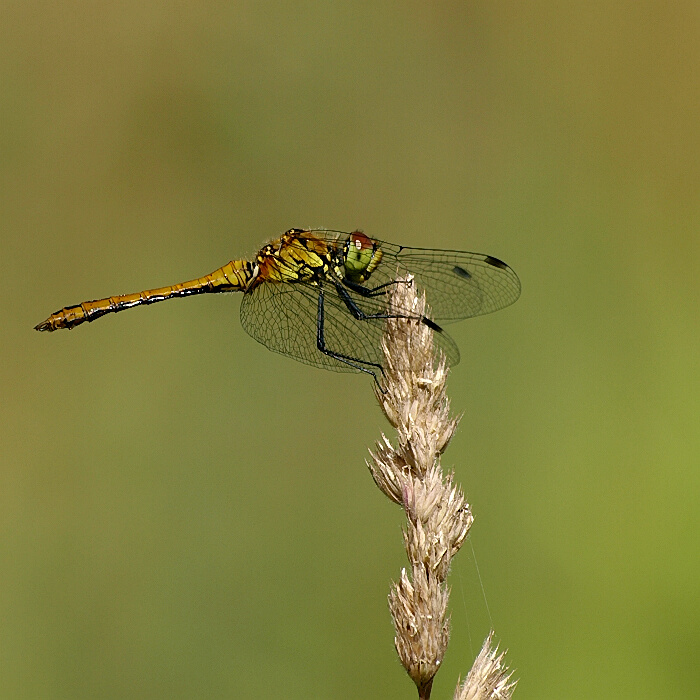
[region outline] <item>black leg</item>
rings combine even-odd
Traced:
[[[342,281],[347,287],[364,297],[370,297],[383,295],[387,293],[387,288],[397,284],[412,284],[412,281],[399,280],[395,280],[376,286],[378,287],[370,288],[365,286],[351,281],[346,278]]]
[[[324,291],[322,286],[319,286],[319,290],[317,320],[317,347],[323,353],[358,370],[372,375],[376,383],[379,384],[375,372],[362,365],[367,365],[379,369],[383,375],[384,369],[380,364],[363,360],[335,352],[327,348],[325,341],[324,332],[325,315],[324,308]]]
[[[354,317],[359,320],[387,319],[396,318],[400,318],[419,321],[427,325],[434,331],[442,333],[444,331],[439,325],[427,317],[415,315],[381,313],[371,314],[367,314],[363,312],[345,289],[336,283],[336,289],[340,298]]]

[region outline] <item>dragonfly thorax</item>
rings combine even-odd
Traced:
[[[256,256],[256,264],[259,270],[259,274],[252,284],[251,289],[264,282],[275,283],[306,283],[317,284],[319,280],[325,278],[330,270],[337,267],[334,251],[325,241],[313,236],[301,236],[304,231],[292,229],[277,240],[265,245]]]

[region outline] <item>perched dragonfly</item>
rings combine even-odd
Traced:
[[[456,251],[413,248],[396,245],[368,237],[359,230],[351,233],[320,229],[291,229],[282,236],[264,246],[252,260],[235,260],[203,277],[171,286],[91,301],[63,308],[35,327],[39,332],[69,328],[136,306],[202,293],[243,292],[240,313],[242,327],[256,340],[270,349],[311,365],[337,371],[360,371],[372,374],[382,370],[381,338],[386,318],[406,317],[425,324],[435,332],[436,342],[452,365],[459,363],[459,349],[438,323],[452,322],[495,311],[514,303],[520,294],[520,282],[512,269],[500,260],[488,255]],[[392,286],[405,283],[409,274],[420,291],[425,291],[432,318],[387,307]]]

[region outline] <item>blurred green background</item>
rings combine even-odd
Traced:
[[[695,697],[700,679],[700,426],[700,249],[700,16],[697,0],[678,2],[191,2],[29,2],[4,2],[0,27],[0,150],[2,381],[0,455],[0,698],[411,698],[416,693],[396,659],[385,595],[404,563],[400,511],[377,492],[364,464],[367,449],[387,428],[366,377],[322,372],[264,350],[239,327],[237,296],[201,297],[130,311],[69,332],[38,335],[31,327],[65,304],[191,279],[254,251],[292,225],[364,230],[370,235],[408,245],[474,250],[504,258],[523,280],[523,294],[515,307],[450,328],[463,353],[448,386],[454,409],[466,415],[443,462],[454,469],[475,510],[472,542],[488,603],[487,611],[470,545],[459,554],[451,573],[453,638],[433,696],[450,698],[458,677],[466,673],[492,622],[520,678],[519,699]]]

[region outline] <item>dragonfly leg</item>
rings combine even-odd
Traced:
[[[354,317],[359,320],[390,319],[402,318],[412,320],[419,321],[438,333],[443,333],[443,328],[426,316],[414,316],[402,314],[393,314],[385,313],[367,314],[363,312],[345,289],[339,285],[335,286],[340,297]]]
[[[368,287],[344,278],[343,282],[347,287],[364,297],[371,297],[383,295],[387,294],[387,288],[397,284],[412,284],[412,280],[394,280],[384,283],[373,288]]]
[[[379,385],[376,373],[367,367],[374,367],[384,374],[384,369],[380,364],[363,360],[332,351],[326,345],[324,331],[325,318],[324,303],[324,291],[322,285],[319,289],[317,321],[317,346],[320,351],[330,357],[346,364],[358,370],[372,375],[376,383]]]

